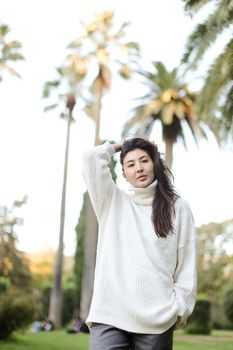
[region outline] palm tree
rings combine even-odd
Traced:
[[[137,105],[132,111],[132,115],[123,128],[123,137],[127,134],[129,130],[136,135],[148,136],[150,133],[155,121],[160,120],[162,127],[162,133],[166,148],[166,163],[171,169],[173,157],[173,146],[179,137],[181,137],[185,145],[185,140],[183,130],[183,121],[185,121],[191,130],[196,143],[197,141],[197,136],[200,135],[200,130],[196,120],[195,106],[194,101],[194,95],[185,84],[180,81],[177,68],[173,69],[171,72],[167,71],[164,65],[160,62],[152,62],[154,72],[139,71],[139,73],[143,78],[149,90],[145,96],[139,98]]]
[[[9,62],[15,62],[20,60],[24,60],[24,59],[23,55],[18,51],[21,49],[21,43],[15,40],[9,41],[6,38],[10,31],[10,28],[6,25],[2,23],[0,23],[0,81],[2,81],[3,77],[2,75],[2,71],[7,71],[12,75],[17,76],[15,77],[20,77],[20,76],[9,64]]]
[[[99,135],[100,129],[100,116],[102,99],[105,92],[109,91],[111,87],[112,74],[111,71],[117,64],[118,73],[125,79],[129,79],[132,74],[132,65],[137,63],[139,55],[139,48],[137,43],[133,42],[129,42],[125,40],[125,29],[130,23],[123,23],[120,28],[116,30],[113,24],[114,16],[114,12],[103,12],[96,15],[91,23],[82,23],[84,28],[84,35],[71,42],[68,47],[70,54],[66,57],[74,71],[78,71],[84,65],[88,67],[89,74],[87,75],[88,85],[91,86],[89,95],[87,98],[87,104],[85,110],[88,115],[94,120],[96,125],[95,130],[95,145],[100,143]]]
[[[226,44],[222,52],[214,59],[209,68],[206,75],[203,86],[199,95],[197,102],[199,109],[200,116],[213,128],[219,139],[231,134],[233,126],[233,41],[232,36]],[[214,6],[211,14],[206,17],[202,22],[197,25],[189,36],[186,43],[186,49],[182,59],[183,63],[189,64],[188,68],[192,70],[196,68],[198,64],[202,61],[209,48],[228,30],[232,27],[233,19],[233,0],[216,0],[211,2]],[[204,7],[208,1],[204,0],[183,0],[185,3],[185,8],[187,12],[194,14]]]
[[[102,100],[105,93],[110,90],[111,86],[112,74],[111,72],[115,65],[118,71],[123,78],[128,79],[131,77],[133,64],[136,64],[139,53],[139,48],[136,43],[125,40],[125,29],[129,23],[123,23],[119,29],[115,29],[113,24],[114,16],[113,12],[103,12],[96,15],[91,23],[83,23],[84,31],[84,35],[73,41],[69,46],[70,54],[66,57],[74,71],[78,71],[82,65],[88,66],[86,79],[90,87],[89,93],[86,97],[86,105],[85,112],[95,121],[95,145],[100,144],[100,120]],[[80,313],[82,319],[85,320],[89,310],[92,296],[96,255],[97,235],[97,231],[98,227],[96,218],[89,198],[88,197],[87,208],[87,223],[85,235],[84,250],[84,269],[82,285],[81,310]]]
[[[56,103],[50,105],[45,108],[45,112],[52,109],[62,107],[60,117],[66,119],[67,125],[66,139],[64,168],[62,192],[60,219],[60,226],[59,241],[54,273],[54,283],[50,298],[49,314],[49,318],[53,321],[56,326],[60,326],[61,322],[62,298],[62,277],[63,255],[63,240],[64,234],[65,212],[66,191],[68,160],[70,133],[70,128],[71,124],[74,120],[73,116],[73,112],[76,102],[75,94],[77,94],[77,87],[85,75],[80,73],[73,74],[73,71],[70,70],[69,66],[64,66],[57,69],[58,78],[52,81],[48,81],[44,84],[43,93],[43,98],[51,98],[56,92]]]

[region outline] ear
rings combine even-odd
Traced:
[[[122,170],[122,174],[123,176],[126,180],[127,181],[128,181],[126,176],[124,170]]]

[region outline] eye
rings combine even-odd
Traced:
[[[130,167],[134,166],[134,164],[129,164],[128,167]]]
[[[144,163],[148,162],[148,159],[145,159],[141,161]]]

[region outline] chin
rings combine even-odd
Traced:
[[[135,187],[140,188],[145,188],[149,186],[153,181],[147,181],[144,183],[139,183],[135,185]]]

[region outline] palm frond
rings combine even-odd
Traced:
[[[185,120],[188,125],[190,130],[191,130],[192,134],[193,137],[197,146],[199,145],[199,139],[204,136],[203,135],[200,126],[199,128],[199,124],[196,121],[192,120],[191,119],[186,117]]]
[[[185,1],[185,9],[186,11],[190,11],[190,10],[194,12],[194,11],[196,12],[197,11],[201,8],[208,3],[209,3],[209,0],[183,0],[184,3]]]
[[[1,23],[0,24],[0,40],[1,42],[1,38],[6,36],[10,31],[10,27],[8,25]]]
[[[144,105],[140,106],[138,106],[132,111],[134,111],[134,115],[124,124],[122,131],[122,135],[123,137],[127,134],[129,130],[135,126],[135,124],[139,123],[142,126],[145,119]]]
[[[12,40],[14,41],[5,42],[4,48],[5,50],[9,50],[16,49],[16,50],[22,48],[22,44],[18,41],[16,40]]]
[[[1,60],[0,63],[0,69],[3,69],[7,71],[12,75],[18,77],[16,78],[21,78],[20,74],[17,72],[11,67]]]
[[[44,112],[48,112],[48,111],[56,109],[58,106],[57,102],[56,104],[54,104],[47,106],[44,108]]]
[[[208,117],[208,112],[213,106],[216,102],[219,94],[222,88],[229,82],[233,80],[233,38],[226,46],[222,53],[215,61],[211,66],[207,74],[207,76],[198,101],[199,103],[199,109],[200,113],[204,119]]]
[[[223,120],[223,128],[225,132],[225,133],[232,132],[233,130],[233,75],[232,77],[231,85],[229,88],[223,108],[224,119]]]
[[[58,88],[58,87],[61,83],[61,81],[59,80],[52,80],[54,81],[49,81],[45,82],[44,86],[43,87],[42,96],[43,98],[47,98],[51,96],[52,91]]]
[[[165,90],[170,88],[172,87],[177,88],[179,84],[178,81],[177,72],[177,68],[175,68],[170,72],[167,70],[163,63],[159,61],[154,61],[156,62],[152,62],[152,63],[154,67],[157,72],[153,77],[155,82],[157,81],[157,84],[161,86],[161,89]]]
[[[230,1],[221,1],[218,7],[215,12],[208,17],[203,23],[198,24],[192,33],[189,37],[186,44],[186,48],[182,59],[182,63],[186,63],[192,61],[189,68],[195,69],[198,63],[205,53],[206,51],[222,32],[232,24],[233,18],[233,5],[230,9],[226,3]]]

